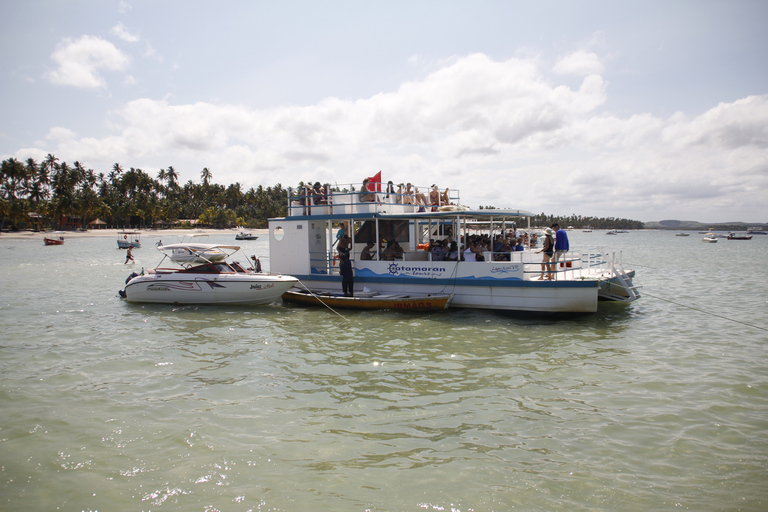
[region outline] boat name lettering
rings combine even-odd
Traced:
[[[493,266],[490,271],[492,273],[501,273],[503,274],[516,272],[520,269],[518,264],[510,264],[512,265]]]
[[[271,283],[267,284],[252,284],[249,289],[258,289],[258,290],[262,289],[266,289],[274,287],[274,283]]]
[[[441,274],[447,271],[445,267],[420,267],[402,266],[395,263],[391,263],[388,268],[391,275],[395,275],[402,274],[414,276],[428,276],[436,274]]]

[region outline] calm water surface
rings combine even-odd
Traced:
[[[768,274],[768,236],[705,245],[695,233],[686,239],[667,232],[642,232],[613,236],[573,231],[570,235],[572,248],[608,245],[622,251],[625,266],[636,268],[645,296],[630,306],[606,304],[597,314],[571,318],[537,318],[493,312],[459,310],[430,314],[330,311],[277,304],[250,308],[129,305],[116,296],[131,270],[112,238],[70,238],[62,247],[44,247],[41,240],[0,240],[0,509],[10,511],[52,510],[347,511],[666,510],[768,510]],[[156,235],[146,234],[133,269],[157,264]],[[268,267],[266,239],[243,244]],[[211,241],[232,243],[233,234],[211,237]]]

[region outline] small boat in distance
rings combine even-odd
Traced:
[[[129,247],[136,248],[141,248],[140,237],[140,232],[134,231],[118,231],[117,236],[117,241],[118,249],[128,249]]]
[[[750,235],[738,235],[734,233],[730,233],[727,237],[728,240],[751,240],[752,236]]]
[[[414,311],[427,311],[447,309],[454,295],[448,294],[420,294],[368,292],[364,291],[358,292],[352,297],[345,296],[339,292],[331,292],[318,290],[314,291],[303,289],[293,288],[282,295],[283,301],[307,305],[327,306],[334,308],[359,309],[375,309],[379,310],[390,309]]]
[[[63,245],[64,243],[64,237],[54,238],[45,237],[44,239],[44,243],[46,246],[51,245]]]
[[[717,243],[717,237],[713,234],[710,233],[702,239],[703,242],[712,243]]]
[[[680,232],[675,235],[675,236],[686,237],[690,235],[689,233]]]
[[[750,235],[768,235],[768,232],[765,231],[759,228],[749,228],[747,234]]]
[[[225,252],[229,261],[208,261],[199,265],[176,262],[181,268],[165,268],[160,266],[181,244],[172,244],[172,246],[157,245],[158,250],[164,253],[159,265],[153,269],[142,270],[141,274],[132,273],[127,279],[125,288],[118,293],[129,302],[146,303],[222,305],[257,305],[270,303],[278,299],[287,290],[299,282],[297,278],[285,275],[263,274],[230,258],[241,248],[237,246],[212,246]],[[198,252],[195,257],[205,260],[202,252]],[[188,244],[187,250],[194,253],[196,249]]]
[[[249,232],[243,231],[242,230],[239,234],[235,235],[235,239],[238,240],[257,240],[258,236]]]

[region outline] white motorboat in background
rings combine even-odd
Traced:
[[[252,233],[244,231],[239,232],[236,236],[235,234],[235,239],[238,240],[257,240],[259,236]]]
[[[236,305],[255,305],[272,303],[299,281],[295,277],[284,275],[264,274],[237,261],[232,261],[232,257],[241,247],[235,246],[207,244],[201,249],[192,244],[157,245],[157,249],[165,254],[158,267],[144,270],[139,274],[131,274],[126,282],[125,289],[120,291],[120,295],[129,302],[148,303]],[[174,260],[173,254],[180,254],[181,249],[191,256],[189,262],[179,261],[178,257]],[[212,261],[204,256],[218,250],[224,257],[220,260]],[[168,268],[159,266],[167,259],[173,261],[180,267]]]

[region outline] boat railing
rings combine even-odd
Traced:
[[[429,193],[423,195],[427,202],[423,202],[413,194],[382,191],[377,190],[366,192],[361,191],[363,184],[350,184],[341,186],[337,186],[321,194],[308,187],[296,191],[289,189],[288,204],[288,216],[335,215],[369,213],[417,213],[421,211],[434,210],[443,206],[459,204],[459,191],[448,189],[448,204],[443,201],[442,195],[438,194],[438,201],[434,204],[429,204]]]
[[[555,274],[555,280],[568,280],[579,279],[590,269],[602,269],[609,273],[611,266],[611,261],[602,253],[583,253],[579,251],[570,251],[560,256],[557,261],[543,263],[541,255],[534,251],[517,251],[510,253],[503,253],[483,252],[484,260],[475,262],[459,260],[461,264],[485,266],[502,263],[521,264],[523,268],[523,280],[535,280],[543,272],[551,272]],[[315,275],[339,275],[339,267],[340,261],[337,251],[327,252],[310,252],[310,272]],[[377,261],[438,262],[432,258],[432,254],[428,251],[419,250],[413,251],[406,250],[402,257],[397,257],[393,260],[368,260]],[[364,260],[357,260],[353,255],[352,260],[356,267]],[[542,264],[546,265],[546,270],[542,269]],[[493,259],[508,257],[510,259]],[[456,260],[440,260],[449,262]]]

